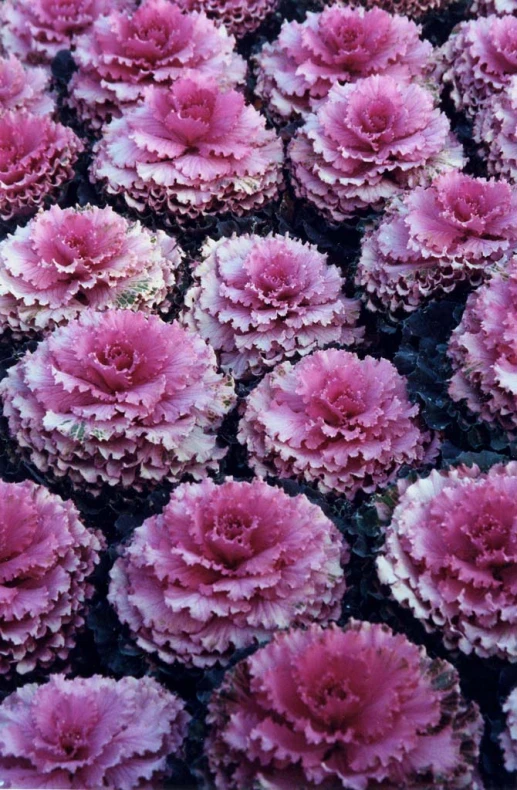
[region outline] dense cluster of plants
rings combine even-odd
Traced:
[[[485,789],[517,787],[517,7],[512,0],[368,0],[360,5],[337,0],[2,0],[0,6],[0,766],[1,788],[264,790]]]

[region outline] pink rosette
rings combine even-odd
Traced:
[[[493,466],[488,473],[482,474],[477,466],[430,472],[430,476],[408,485],[406,481],[399,483],[399,499],[386,531],[386,545],[377,562],[380,581],[388,585],[395,600],[410,609],[429,631],[439,630],[447,649],[458,649],[467,654],[474,653],[483,658],[495,656],[503,660],[517,661],[517,532],[515,526],[517,515],[517,462]]]
[[[259,476],[294,477],[316,486],[323,492],[333,492],[352,498],[360,490],[369,493],[392,482],[403,464],[420,464],[427,460],[427,449],[432,437],[418,427],[418,407],[409,403],[404,380],[388,360],[369,357],[361,360],[355,354],[343,350],[332,349],[315,352],[295,364],[287,363],[281,364],[268,374],[248,396],[238,438],[248,449],[250,463]]]
[[[362,339],[364,329],[358,327],[359,305],[357,300],[346,298],[342,293],[345,282],[336,266],[329,266],[324,255],[313,246],[286,236],[271,234],[265,237],[247,234],[217,241],[208,240],[202,251],[202,259],[194,269],[195,282],[185,296],[184,322],[208,341],[219,354],[222,368],[239,379],[250,374],[257,375],[296,354],[304,355],[320,347],[333,343],[352,344]]]
[[[74,165],[83,148],[82,143],[71,129],[53,121],[48,116],[39,116],[24,110],[17,110],[0,113],[0,219],[5,221],[35,212],[47,198],[56,198],[64,184],[72,178]]]
[[[319,13],[309,12],[304,22],[284,21],[278,38],[270,44],[266,43],[255,59],[257,67],[257,80],[256,93],[264,99],[273,115],[281,121],[300,115],[305,118],[311,111],[315,111],[336,83],[354,83],[358,80],[376,74],[390,75],[395,79],[409,82],[413,77],[422,77],[428,68],[432,49],[430,43],[420,40],[420,30],[415,23],[401,16],[393,16],[378,8],[366,11],[362,8],[336,4]]]
[[[0,243],[0,334],[9,328],[16,339],[35,333],[46,332],[75,318],[88,309],[102,310],[125,307],[146,312],[166,310],[170,305],[166,295],[176,282],[176,274],[182,255],[175,241],[162,231],[151,233],[138,222],[130,222],[116,214],[110,207],[102,209],[94,207],[62,209],[56,205],[47,211],[42,211],[24,227],[18,227],[15,232]]]
[[[381,209],[387,200],[405,189],[428,183],[438,172],[463,166],[462,148],[451,134],[448,119],[436,108],[432,94],[418,85],[398,81],[389,76],[371,76],[352,84],[334,86],[317,114],[310,115],[289,145],[292,181],[296,195],[306,200],[331,222],[339,223],[362,209]]]
[[[203,667],[227,663],[234,651],[266,640],[277,630],[294,624],[307,625],[315,621],[326,623],[339,618],[345,586],[343,568],[349,557],[348,548],[337,529],[319,508],[302,495],[291,497],[282,491],[259,480],[241,483],[228,478],[220,486],[209,480],[177,487],[162,514],[149,518],[134,532],[129,544],[112,569],[109,597],[121,620],[128,625],[138,644],[146,651],[156,654],[167,663],[178,661],[191,666]]]
[[[282,171],[283,153],[282,142],[274,132],[266,129],[265,120],[252,106],[246,105],[242,94],[232,90],[223,93],[213,82],[201,77],[191,78],[187,77],[176,81],[170,89],[150,89],[145,103],[107,124],[102,140],[95,147],[96,154],[92,167],[92,180],[103,182],[107,194],[121,195],[129,207],[140,212],[150,210],[170,221],[170,215],[178,222],[214,213],[231,211],[240,215],[257,208],[276,197],[283,183]]]
[[[355,283],[364,289],[364,298],[370,310],[384,309],[397,319],[414,310],[426,299],[449,293],[463,283],[476,287],[498,265],[503,265],[517,250],[517,191],[506,182],[475,178],[459,172],[453,171],[437,177],[430,186],[417,188],[393,204],[377,226],[367,231],[364,238]]]
[[[326,629],[314,624],[306,630],[295,629],[276,635],[270,643],[228,671],[221,687],[215,691],[209,704],[208,722],[213,726],[205,747],[216,790],[240,790],[244,787],[365,790],[370,787],[397,788],[431,787],[444,790],[476,787],[475,770],[483,724],[477,705],[462,698],[457,671],[446,661],[430,658],[423,648],[410,643],[404,635],[395,635],[387,626],[351,620],[345,631],[333,625]]]
[[[141,102],[149,86],[168,88],[180,77],[201,75],[212,79],[222,87],[230,88],[244,82],[246,74],[246,62],[234,51],[235,39],[222,27],[218,27],[203,14],[184,11],[168,0],[145,0],[134,13],[122,10],[99,18],[90,30],[78,39],[74,55],[79,68],[70,83],[70,103],[82,120],[97,128],[112,117],[120,117],[121,112]]]
[[[441,50],[443,81],[451,86],[451,97],[457,109],[466,113],[468,117],[473,118],[483,104],[495,94],[505,92],[512,76],[517,73],[517,18],[510,15],[499,16],[492,15],[460,23]]]
[[[55,109],[54,101],[49,93],[50,79],[46,70],[40,67],[34,68],[25,67],[13,54],[0,59],[0,112],[20,110],[26,110],[36,115],[43,115],[52,114]]]
[[[0,10],[0,39],[5,51],[16,55],[26,62],[38,64],[49,64],[60,50],[73,49],[77,36],[89,29],[97,18],[112,11],[114,7],[123,8],[132,8],[135,0],[3,0]]]
[[[468,408],[482,420],[498,425],[513,436],[517,436],[517,358],[515,352],[517,333],[517,262],[515,258],[503,271],[495,275],[476,292],[470,295],[460,324],[453,332],[449,344],[448,353],[451,359],[454,371],[449,387],[449,394],[454,401],[465,401]]]
[[[169,325],[156,316],[125,310],[111,310],[106,312],[86,311],[79,318],[56,330],[10,369],[0,388],[10,432],[20,448],[40,471],[67,478],[78,488],[87,486],[97,494],[102,484],[138,490],[165,480],[177,481],[186,472],[199,478],[216,468],[226,451],[216,446],[216,432],[235,399],[232,380],[217,373],[215,355],[210,346],[175,323]]]
[[[279,0],[176,0],[177,5],[188,10],[202,11],[211,19],[225,28],[232,34],[239,38],[256,30],[259,26],[275,9],[278,5]]]
[[[130,790],[160,785],[168,773],[167,756],[181,757],[190,717],[184,709],[184,703],[174,694],[164,689],[154,679],[127,677],[117,680],[96,675],[86,678],[67,679],[62,675],[53,675],[47,683],[27,685],[8,696],[0,706],[0,769],[4,788],[72,788],[76,790]]]
[[[100,536],[84,527],[80,520],[80,514],[72,502],[66,501],[33,482],[11,483],[0,481],[0,676],[15,673],[24,674],[38,667],[48,668],[57,659],[66,659],[75,642],[76,632],[84,626],[84,612],[87,600],[93,593],[93,587],[87,581],[99,559],[99,552],[104,545]]]

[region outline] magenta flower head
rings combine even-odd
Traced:
[[[334,492],[352,498],[360,489],[368,493],[391,483],[403,464],[418,464],[424,461],[431,437],[418,427],[418,407],[409,403],[404,380],[388,360],[368,357],[361,361],[354,353],[333,349],[316,352],[294,364],[286,363],[279,365],[261,381],[248,397],[238,439],[247,446],[251,465],[260,476],[271,474],[281,477],[293,477],[315,485],[323,492]]]
[[[168,88],[180,77],[202,75],[213,78],[221,87],[232,87],[243,82],[246,74],[246,62],[234,52],[235,39],[222,27],[218,27],[203,14],[184,12],[169,0],[145,0],[134,13],[126,10],[116,11],[99,18],[90,30],[78,39],[74,57],[79,67],[70,84],[71,106],[77,110],[81,119],[100,129],[105,120],[140,102],[149,86]]]
[[[503,751],[505,768],[509,772],[513,772],[517,771],[517,687],[510,694],[503,705],[503,710],[506,715],[506,727],[499,737],[500,744]]]
[[[514,184],[517,180],[517,75],[510,79],[504,91],[495,94],[483,104],[476,117],[473,130],[474,139],[479,143],[485,155],[487,170],[491,175],[500,176],[509,180]]]
[[[449,344],[448,353],[451,359],[454,371],[449,387],[449,393],[454,401],[465,401],[468,408],[482,420],[498,425],[513,436],[517,436],[517,376],[515,350],[517,335],[517,263],[514,259],[503,271],[495,275],[476,292],[470,295],[460,324],[453,332]]]
[[[200,667],[227,662],[234,651],[268,639],[276,630],[295,624],[307,625],[314,621],[327,622],[340,616],[345,583],[342,567],[348,560],[348,550],[336,528],[320,509],[303,495],[292,497],[263,481],[237,482],[229,478],[219,486],[209,479],[197,484],[184,484],[176,488],[162,514],[148,519],[134,533],[130,543],[112,569],[109,598],[122,621],[128,624],[139,645],[169,663],[176,661]]]
[[[74,646],[76,633],[84,624],[84,612],[87,600],[94,592],[87,580],[98,562],[102,541],[96,533],[85,528],[80,520],[80,514],[72,502],[66,501],[33,482],[12,483],[0,482],[0,676],[13,673],[25,674],[38,666],[46,668],[57,659],[66,659],[70,650]]]
[[[216,431],[235,401],[232,380],[216,372],[215,352],[201,339],[174,323],[169,325],[156,316],[125,310],[111,310],[106,312],[85,311],[81,317],[56,330],[16,364],[0,384],[0,391],[11,434],[40,471],[67,478],[77,487],[88,485],[96,492],[103,483],[137,490],[164,480],[177,481],[185,472],[200,477],[216,467],[226,451],[216,446]]]
[[[406,188],[428,183],[438,172],[463,165],[462,148],[451,134],[449,122],[436,106],[432,94],[418,85],[399,81],[389,76],[371,76],[352,84],[334,86],[317,114],[311,115],[292,140],[289,147],[293,185],[298,197],[306,199],[331,222],[340,222],[362,209],[381,209],[388,199]]]
[[[273,42],[265,45],[255,59],[258,67],[257,93],[266,101],[271,112],[280,120],[287,120],[298,113],[305,117],[325,99],[333,85],[340,83],[354,83],[358,80],[376,74],[389,75],[398,80],[407,81],[423,75],[428,67],[432,49],[430,44],[419,39],[420,30],[415,23],[402,16],[392,16],[379,8],[366,11],[362,8],[335,4],[319,13],[309,12],[304,22],[284,21],[278,38]]]
[[[517,74],[517,18],[506,14],[501,17],[493,15],[464,22],[459,25],[442,48],[442,57],[445,70],[443,80],[451,85],[451,96],[457,109],[465,112],[469,117],[473,117],[485,101],[495,94],[506,90],[512,75]]]
[[[383,309],[398,317],[414,310],[427,298],[451,292],[462,282],[477,286],[492,270],[495,264],[504,264],[517,250],[517,190],[504,181],[489,181],[453,171],[436,177],[430,187],[418,187],[393,204],[377,226],[365,233],[355,282],[365,289],[364,297],[370,309]]]
[[[458,649],[468,654],[473,652],[483,658],[496,656],[504,660],[517,661],[517,505],[517,462],[511,462],[507,465],[499,464],[483,475],[477,466],[430,472],[430,476],[408,486],[407,482],[399,482],[399,500],[386,531],[386,543],[383,554],[377,561],[380,580],[390,586],[392,595],[399,603],[408,606],[429,631],[439,630],[448,649]]]
[[[54,675],[43,685],[29,684],[8,696],[0,706],[0,771],[5,788],[73,788],[77,790],[129,790],[158,785],[167,775],[167,756],[181,757],[189,719],[183,703],[176,695],[164,689],[154,679],[127,677],[117,680],[96,675],[86,678],[67,679],[62,675]]]
[[[278,4],[278,0],[176,0],[176,4],[185,9],[205,12],[209,18],[224,27],[232,34],[239,38],[257,29],[264,19],[274,11]]]
[[[208,720],[212,728],[205,748],[217,790],[239,790],[246,787],[317,788],[417,787],[424,786],[446,790],[473,787],[473,778],[483,726],[477,706],[462,698],[457,671],[446,661],[430,658],[422,647],[415,646],[402,635],[395,635],[387,626],[350,620],[347,628],[311,626],[306,630],[295,629],[276,635],[270,643],[228,671],[222,685],[211,697]]]
[[[220,355],[221,367],[239,378],[250,374],[258,375],[297,353],[303,355],[330,343],[352,344],[362,338],[364,329],[357,327],[360,303],[343,295],[344,280],[336,266],[330,266],[316,247],[285,236],[270,234],[266,237],[246,234],[216,241],[208,240],[202,252],[202,260],[194,270],[195,282],[186,295],[184,321],[210,343]]]
[[[82,143],[71,129],[53,121],[48,116],[41,116],[22,110],[14,110],[0,114],[0,219],[5,221],[35,212],[47,198],[56,198],[64,184],[72,178],[74,165],[83,148]]]
[[[92,167],[92,179],[103,182],[107,194],[120,194],[129,206],[138,211],[151,210],[162,216],[172,215],[177,222],[202,215],[231,211],[240,215],[257,208],[277,196],[282,183],[283,150],[281,141],[274,132],[265,128],[265,119],[251,106],[246,104],[242,94],[233,90],[224,92],[212,81],[199,77],[178,79],[170,89],[149,89],[146,101],[135,109],[131,109],[105,127],[103,137],[96,147],[96,155]]]
[[[111,11],[114,7],[129,8],[134,5],[134,0],[3,0],[0,12],[0,39],[6,52],[15,54],[26,62],[40,64],[49,64],[59,51],[73,48],[77,36],[89,29],[98,17]]]
[[[47,211],[41,211],[33,220],[0,243],[0,333],[9,328],[17,339],[27,334],[46,332],[77,317],[86,309],[104,310],[119,307],[129,307],[147,312],[168,308],[167,292],[175,285],[181,254],[174,240],[160,230],[153,234],[137,222],[129,222],[109,208],[102,209],[94,207],[62,209],[55,205]]]
[[[46,70],[40,67],[31,68],[24,66],[20,60],[13,55],[0,59],[0,112],[25,109],[36,115],[44,115],[53,113],[55,109],[55,104],[49,92],[50,78]]]

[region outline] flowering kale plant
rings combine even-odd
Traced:
[[[516,786],[517,756],[517,0],[111,0],[0,0],[0,787],[68,790],[492,790]]]

